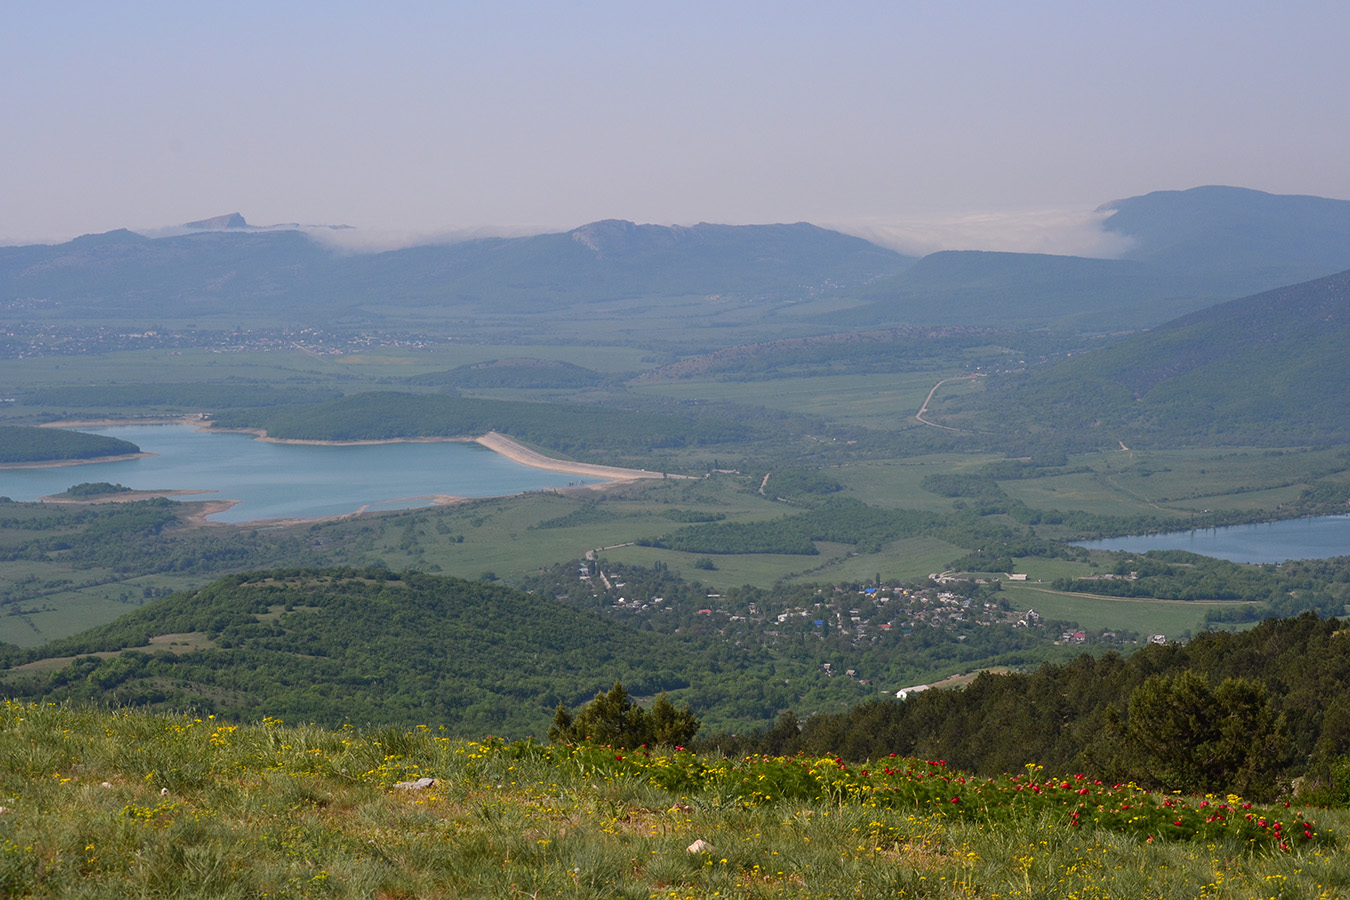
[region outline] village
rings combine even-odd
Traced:
[[[829,679],[850,679],[866,690],[901,698],[930,686],[895,680],[901,672],[922,670],[920,663],[938,646],[959,645],[972,660],[1002,653],[1034,655],[1038,648],[1133,644],[1143,640],[1164,641],[1164,637],[1109,631],[1091,632],[1050,620],[1034,609],[1018,610],[1002,597],[999,582],[934,573],[921,582],[859,585],[779,585],[766,589],[744,588],[715,591],[677,577],[659,566],[653,569],[591,559],[572,566],[568,589],[554,592],[557,599],[591,607],[661,633],[722,636],[730,646],[748,651],[777,649],[814,660],[818,672]]]

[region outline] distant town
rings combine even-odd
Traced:
[[[421,334],[374,334],[366,332],[346,332],[317,328],[259,328],[219,331],[184,329],[129,331],[106,326],[0,323],[0,360],[79,355],[141,350],[171,350],[202,349],[222,353],[294,350],[325,357],[364,352],[379,348],[423,349],[443,343],[448,339]],[[6,305],[6,311],[14,311],[12,303]]]

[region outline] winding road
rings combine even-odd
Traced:
[[[973,380],[983,376],[979,373],[945,378],[936,383],[928,394],[920,409],[915,415],[916,420],[923,424],[933,427],[955,431],[967,431],[967,430],[944,425],[929,420],[924,418],[927,409],[937,390],[943,385],[949,382],[964,380]]]

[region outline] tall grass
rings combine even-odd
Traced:
[[[1341,840],[1326,830],[1348,822],[1341,810],[1254,809],[1254,816],[1316,820],[1318,836],[1285,849],[1250,832],[1127,826],[1115,820],[1070,824],[1067,800],[1083,781],[1070,778],[1063,790],[1035,773],[981,784],[922,761],[885,761],[911,778],[872,783],[873,775],[829,760],[721,760],[671,752],[651,754],[444,739],[433,729],[329,730],[274,722],[238,727],[206,718],[9,703],[0,716],[0,897],[408,897],[745,898],[790,897],[1330,898],[1346,896],[1350,873]],[[971,808],[960,815],[942,808],[955,785]],[[400,790],[395,784],[424,776],[438,779],[425,790]],[[899,802],[889,788],[913,782],[913,798]],[[942,803],[921,802],[928,785]],[[1164,798],[1189,809],[1201,801]],[[690,853],[696,839],[712,849]],[[1007,794],[1034,784],[1042,791]]]

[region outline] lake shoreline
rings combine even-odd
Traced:
[[[1073,546],[1093,550],[1137,553],[1178,550],[1245,564],[1277,564],[1288,560],[1329,558],[1350,555],[1350,513],[1326,513],[1229,525],[1215,526],[1069,542]],[[1338,529],[1329,538],[1325,532],[1329,529]]]
[[[0,463],[0,470],[11,470],[68,467],[90,464],[118,462],[152,457],[157,454],[145,452],[138,453],[75,459],[52,460],[16,463]]]
[[[584,478],[563,486],[529,489],[572,495],[601,491],[640,480],[673,477],[660,472],[584,463],[547,456],[502,433],[492,432],[476,437],[425,436],[353,441],[332,441],[273,438],[261,430],[214,428],[202,415],[137,419],[105,419],[46,423],[50,427],[93,429],[148,426],[181,426],[200,434],[238,434],[266,444],[282,444],[321,447],[345,447],[402,444],[475,443],[499,457],[525,467]],[[87,498],[62,497],[57,493],[39,497],[40,501],[71,506],[143,500],[155,497],[179,498],[191,504],[192,512],[183,516],[185,522],[196,526],[237,525],[274,528],[354,517],[373,512],[386,512],[382,504],[415,502],[427,506],[445,507],[486,498],[482,496],[413,491],[389,498],[356,504],[349,511],[318,516],[292,516],[262,517],[244,522],[223,522],[213,518],[242,502],[228,499],[194,499],[191,495],[216,494],[217,490],[161,490],[145,489]],[[111,462],[158,455],[152,452],[79,461],[88,463]],[[68,463],[64,460],[25,465],[29,468],[50,468]],[[522,492],[509,490],[489,497],[509,497]]]
[[[507,435],[493,431],[477,437],[422,436],[342,441],[276,438],[269,436],[264,429],[215,427],[202,415],[129,419],[76,420],[44,423],[40,427],[67,428],[97,428],[146,425],[186,425],[206,433],[248,434],[262,442],[289,445],[316,446],[370,446],[404,443],[476,443],[521,465],[567,474],[589,475],[613,482],[625,482],[642,479],[668,477],[665,473],[585,463],[549,457],[522,444]],[[84,460],[58,461],[0,465],[0,468],[36,468],[99,462],[110,462],[154,456],[150,452]],[[464,498],[448,498],[449,503]],[[668,476],[686,478],[692,476]]]
[[[132,490],[87,497],[71,497],[58,495],[49,495],[38,498],[39,502],[61,505],[90,505],[113,502],[132,502],[153,499],[216,493],[217,491],[208,489],[194,490]]]
[[[533,450],[506,435],[495,431],[471,440],[517,463],[528,466],[568,474],[589,475],[615,482],[669,477],[664,473],[555,459]],[[692,476],[671,476],[685,478]]]

